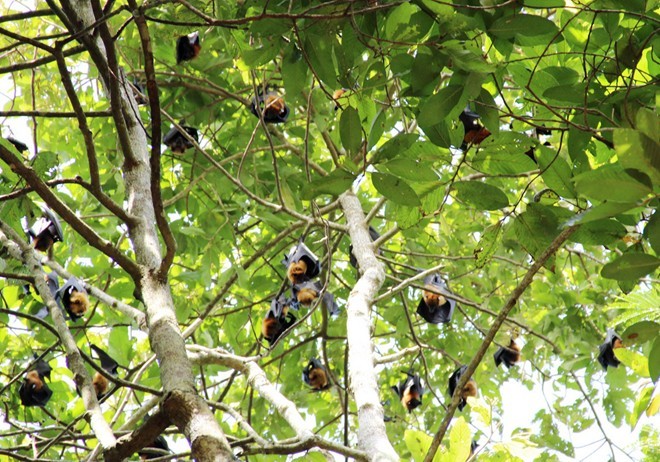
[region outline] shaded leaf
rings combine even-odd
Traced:
[[[340,133],[342,144],[347,151],[354,154],[358,152],[362,144],[362,129],[358,112],[355,108],[348,106],[343,111],[340,120]]]
[[[384,173],[380,173],[372,172],[371,176],[374,187],[386,198],[398,204],[408,206],[417,206],[421,205],[420,201],[413,189],[403,180],[392,175]]]
[[[609,279],[626,280],[637,279],[650,273],[660,266],[660,259],[648,254],[640,253],[626,253],[613,261],[603,266],[601,272],[601,276]]]
[[[496,210],[509,206],[508,198],[505,193],[496,187],[480,181],[458,181],[453,184],[453,188],[457,190],[457,198],[462,201],[467,203],[480,210]]]

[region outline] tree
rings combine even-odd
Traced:
[[[195,460],[278,460],[285,455],[331,461],[334,455],[359,460],[466,460],[472,439],[478,442],[479,460],[564,460],[577,452],[570,435],[586,431],[611,459],[630,459],[629,452],[658,457],[658,429],[642,423],[637,448],[620,448],[613,433],[657,413],[660,364],[658,269],[660,157],[655,95],[658,71],[657,16],[652,2],[611,0],[566,3],[562,0],[487,1],[459,0],[289,2],[115,1],[51,0],[20,11],[12,2],[0,18],[1,74],[13,92],[1,114],[7,121],[29,123],[32,149],[0,140],[0,275],[3,279],[1,325],[4,418],[2,455],[15,460],[124,460],[150,444],[164,431],[183,458],[186,439]],[[337,317],[318,299],[309,307],[289,308],[297,321],[270,345],[260,333],[272,299],[291,293],[282,259],[301,239],[321,259],[318,293],[333,293],[341,312]],[[511,379],[541,395],[544,382],[557,391],[534,414],[534,430],[504,434],[501,386]],[[440,294],[457,303],[450,324],[429,324],[416,313],[426,276],[436,273],[448,283]],[[44,277],[53,270],[60,282],[74,276],[82,281],[93,305],[79,322],[66,318]],[[32,353],[50,363],[52,398],[44,407],[21,408],[17,390],[33,363]],[[46,253],[35,250],[22,232],[39,218],[44,204],[61,219],[64,239]],[[421,406],[408,414],[391,390],[408,372],[420,374],[425,387]],[[625,344],[614,353],[624,366],[602,370],[595,357],[609,327],[614,328]],[[496,368],[490,356],[520,333],[523,361],[507,370]],[[312,357],[327,369],[331,389],[312,393],[300,376]],[[198,30],[202,52],[176,64],[177,39]],[[118,376],[103,371],[89,347],[98,345],[121,365]],[[480,392],[457,417],[461,387],[473,377]],[[98,400],[91,379],[97,371],[113,382],[109,395]],[[265,115],[286,101],[289,113],[285,123],[267,123]],[[446,391],[448,378],[459,365],[467,366],[451,398]],[[160,141],[173,129],[181,146],[165,150]],[[360,271],[348,264],[351,251]]]

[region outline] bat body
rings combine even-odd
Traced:
[[[149,448],[160,449],[158,450],[169,452],[169,447],[167,442],[163,436],[159,435],[152,443],[144,448],[142,449],[151,449]],[[163,457],[163,454],[157,454],[156,452],[146,451],[138,451],[138,454],[142,460],[148,460]]]
[[[319,391],[324,390],[330,387],[327,372],[325,368],[319,360],[314,358],[309,361],[307,367],[303,370],[302,377],[304,382],[311,387],[313,391]]]
[[[32,246],[36,249],[43,252],[47,252],[54,243],[63,241],[63,234],[59,221],[53,212],[45,206],[42,210],[43,216],[39,218],[27,232],[31,240]]]
[[[598,360],[605,371],[609,367],[617,367],[621,363],[616,357],[613,350],[617,348],[623,348],[623,344],[621,338],[617,335],[613,329],[607,329],[607,335],[604,343],[599,346],[599,351]]]
[[[340,88],[342,89],[335,90],[333,93],[332,97],[335,104],[334,110],[336,111],[341,108],[340,107],[339,100],[348,90],[347,88]]]
[[[422,298],[419,303],[417,309],[417,313],[428,322],[434,324],[450,322],[456,306],[456,301],[447,299],[442,295],[435,292],[440,291],[448,292],[446,284],[437,272],[424,277],[424,289],[422,293]]]
[[[272,300],[270,309],[262,322],[262,333],[265,339],[271,344],[287,329],[295,323],[296,319],[294,315],[289,310],[290,301],[286,298],[282,296]]]
[[[90,305],[86,290],[84,288],[82,283],[76,277],[71,277],[59,291],[58,295],[66,312],[68,313],[71,320],[75,321],[84,316]]]
[[[163,143],[170,148],[173,153],[182,154],[188,149],[189,149],[195,146],[189,139],[184,136],[180,130],[173,126],[163,138]],[[180,124],[181,128],[192,138],[197,142],[199,141],[199,135],[197,129],[186,125]]]
[[[267,91],[266,93],[257,95],[251,102],[251,112],[257,117],[261,117],[262,113],[264,122],[269,123],[284,123],[288,118],[290,111],[282,96],[273,91]]]
[[[287,275],[292,283],[302,282],[306,279],[311,279],[319,275],[321,270],[320,260],[311,251],[301,240],[296,246],[292,248],[282,261],[287,268]]]
[[[98,356],[101,364],[101,368],[110,374],[116,377],[119,364],[103,350],[95,345],[91,344],[90,347]],[[110,382],[107,378],[98,372],[96,372],[93,378],[93,385],[96,392],[97,398],[100,398],[106,394],[108,390]]]
[[[465,151],[469,145],[479,144],[491,134],[488,130],[479,123],[480,115],[467,108],[459,115],[459,119],[462,123],[464,127],[464,136],[462,144],[460,148],[461,150]]]
[[[499,348],[494,355],[494,359],[497,368],[503,362],[507,368],[511,367],[516,363],[520,361],[520,346],[516,343],[514,339],[512,338],[507,348],[503,347]]]
[[[292,285],[292,292],[294,300],[298,302],[300,305],[309,306],[321,295],[322,299],[321,301],[323,306],[328,312],[329,314],[334,316],[339,314],[339,308],[332,294],[326,290],[323,294],[322,292],[323,286],[319,281],[304,280],[302,283]]]
[[[398,395],[403,406],[410,412],[422,404],[422,397],[424,390],[419,375],[408,372],[408,377],[397,386],[392,387],[393,391]]]
[[[10,136],[5,139],[10,142],[17,150],[18,151],[22,153],[28,150],[28,146],[20,141]]]
[[[467,397],[476,397],[478,393],[477,385],[474,379],[470,378],[461,391],[461,398],[458,407],[461,412],[467,403]],[[455,370],[450,377],[449,380],[448,392],[450,397],[452,397],[461,378],[467,369],[467,365],[464,365]]]
[[[45,406],[52,396],[52,392],[45,382],[45,378],[50,379],[50,373],[52,369],[44,360],[38,360],[30,371],[27,372],[19,389],[19,394],[21,402],[24,406]]]
[[[176,48],[176,54],[177,64],[179,64],[183,61],[188,61],[197,57],[201,50],[201,45],[198,31],[178,38]]]

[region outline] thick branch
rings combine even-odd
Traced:
[[[362,274],[349,296],[347,302],[347,334],[349,350],[348,357],[348,366],[351,388],[358,410],[358,440],[360,448],[369,455],[371,461],[395,461],[399,459],[387,436],[384,421],[384,414],[380,399],[376,372],[374,367],[373,348],[371,337],[370,309],[374,298],[384,281],[385,273],[381,263],[377,259],[360,202],[351,190],[340,196],[340,202],[343,209],[357,262]]]

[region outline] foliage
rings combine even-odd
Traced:
[[[200,320],[187,342],[246,356],[257,355],[268,377],[325,439],[357,446],[357,419],[346,373],[346,301],[359,274],[348,263],[350,242],[336,197],[353,186],[379,234],[393,231],[380,246],[388,277],[372,310],[373,341],[377,358],[419,345],[423,350],[378,367],[378,377],[390,441],[404,460],[423,458],[448,405],[447,378],[457,366],[469,363],[489,326],[527,270],[566,226],[580,225],[568,244],[548,261],[522,296],[475,374],[481,399],[456,418],[435,460],[464,460],[472,437],[480,443],[479,460],[564,460],[578,453],[570,435],[588,431],[593,441],[607,438],[606,455],[621,456],[622,450],[610,443],[615,433],[658,411],[657,383],[660,359],[657,277],[660,260],[660,145],[655,86],[659,69],[657,3],[639,0],[409,1],[267,2],[151,2],[144,5],[155,58],[163,135],[178,120],[201,130],[199,147],[182,153],[162,152],[160,188],[177,249],[169,280],[181,330]],[[66,205],[123,254],[134,258],[124,223],[79,182],[58,180],[90,177],[88,154],[57,66],[46,49],[33,46],[31,39],[71,49],[78,45],[55,15],[2,22],[0,72],[13,91],[1,114],[9,121],[25,115],[38,146],[23,157]],[[90,436],[90,428],[57,339],[41,325],[13,313],[36,313],[43,304],[34,290],[24,295],[24,282],[7,276],[27,273],[21,264],[0,253],[3,310],[0,316],[2,395],[6,413],[1,445],[30,458],[31,440],[17,428],[44,429],[38,436],[56,442],[38,457],[84,458],[97,440],[61,437],[63,426],[70,425],[74,435]],[[323,278],[343,309],[338,318],[328,318],[319,307],[313,311],[271,350],[260,337],[262,319],[287,277],[280,259],[304,234],[307,245],[323,259]],[[84,111],[98,113],[86,118],[96,147],[100,187],[115,203],[126,204],[122,158],[99,73],[86,52],[74,52],[65,61]],[[79,323],[68,323],[80,349],[88,353],[90,343],[104,345],[137,384],[158,389],[161,381],[148,339],[125,315],[93,299],[93,311]],[[285,421],[240,375],[214,365],[196,368],[197,388],[207,401],[231,405],[265,440],[278,442],[295,435]],[[130,275],[63,222],[65,241],[55,245],[52,258],[70,272],[125,303],[140,308]],[[450,325],[431,325],[415,315],[422,287],[408,278],[436,266],[460,301]],[[120,1],[106,19],[116,38],[117,57],[129,77],[144,84],[144,58],[131,10]],[[25,185],[6,163],[0,163],[0,217],[19,232],[22,218],[37,215],[42,200]],[[33,353],[49,351],[54,397],[45,410],[21,407],[15,390]],[[500,386],[511,379],[540,394],[544,382],[553,388],[545,403],[524,403],[538,411],[530,428],[504,430],[511,408],[503,409]],[[604,372],[595,358],[608,326],[621,333],[644,321],[656,321],[642,343],[629,346],[620,357],[624,365]],[[291,112],[287,123],[264,126],[248,109],[255,90],[268,87],[282,93]],[[119,429],[151,396],[148,392],[121,388],[102,404],[106,419]],[[408,415],[390,389],[410,367],[421,374],[427,386],[422,406]],[[508,370],[496,369],[490,356],[516,329],[522,336],[524,362]],[[301,372],[311,357],[323,358],[335,387],[313,394],[300,381]],[[493,135],[461,151],[464,129],[458,117],[468,104]],[[175,38],[199,29],[203,47],[199,58],[176,65]],[[214,409],[225,433],[235,439],[248,436],[230,414]],[[657,429],[645,430],[634,453],[650,452],[657,449]],[[152,137],[151,107],[138,107],[147,134]],[[41,117],[46,111],[68,113],[68,117]],[[278,456],[254,455],[249,460],[278,460]],[[347,89],[335,102],[332,92]],[[401,291],[387,291],[406,280]],[[5,5],[2,15],[18,12]]]

